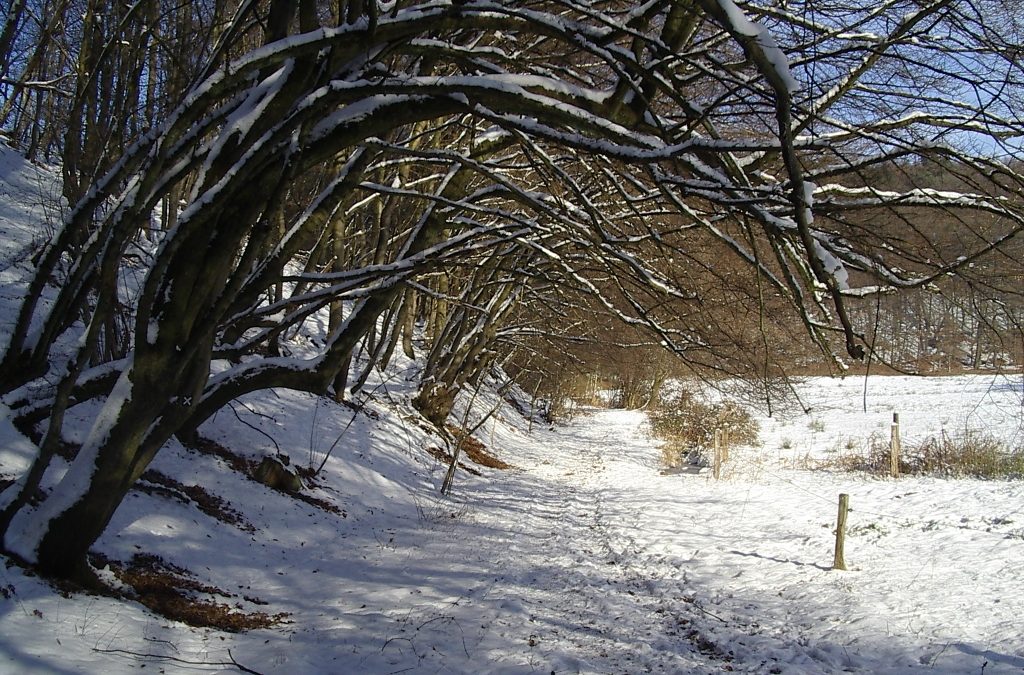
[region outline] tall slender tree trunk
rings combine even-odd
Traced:
[[[0,32],[0,81],[9,75],[14,42],[14,37],[17,33],[21,21],[25,6],[24,0],[12,0],[3,28]]]

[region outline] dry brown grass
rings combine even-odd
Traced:
[[[188,448],[201,454],[217,457],[234,470],[249,479],[258,482],[253,476],[258,463],[236,453],[222,445],[210,439],[200,437]],[[344,510],[335,504],[324,499],[318,498],[303,492],[290,492],[282,490],[278,491],[295,499],[301,501],[325,511],[346,518],[347,514]],[[313,471],[304,467],[295,467],[306,486],[311,488],[316,487],[316,477]]]
[[[444,464],[450,464],[453,458],[451,454],[445,450],[436,446],[431,446],[426,449],[428,453]],[[458,467],[471,474],[477,476],[483,475],[480,471],[473,468],[460,461]]]
[[[507,463],[490,454],[485,445],[475,438],[465,433],[465,431],[452,425],[448,425],[448,430],[453,436],[461,442],[462,451],[470,461],[485,467],[503,470],[514,468],[513,465]]]
[[[938,437],[932,436],[915,443],[903,442],[900,465],[900,473],[906,475],[925,475],[949,478],[1024,479],[1024,451],[1011,449],[1003,441],[983,433],[968,433],[956,436],[942,434]],[[840,453],[832,463],[835,468],[848,471],[860,471],[876,475],[888,475],[890,468],[890,451],[888,439],[876,434],[870,438],[863,452],[857,453]]]

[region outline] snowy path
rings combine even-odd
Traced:
[[[610,515],[612,508],[607,502],[614,477],[606,458],[629,443],[632,450],[651,452],[649,439],[633,434],[636,420],[624,428],[621,414],[607,413],[587,417],[550,440],[559,443],[558,451],[533,458],[537,463],[528,471],[494,482],[491,508],[477,514],[494,531],[494,538],[485,548],[503,552],[495,567],[501,573],[486,593],[498,609],[486,631],[496,643],[487,653],[488,660],[508,663],[508,644],[524,643],[531,648],[519,665],[535,667],[542,672],[692,672],[703,663],[680,620],[678,604],[688,602],[682,594],[668,595],[650,583],[653,572],[665,580],[667,575],[682,584],[682,572],[668,564],[656,569],[618,521]],[[514,497],[501,491],[510,489],[520,493]]]
[[[709,481],[704,475],[660,476],[657,451],[643,429],[642,413],[599,411],[580,419],[551,437],[559,450],[534,457],[528,471],[495,479],[478,498],[487,506],[473,512],[474,525],[488,533],[475,545],[496,556],[494,582],[469,598],[462,610],[480,624],[477,669],[486,672],[720,672],[724,667],[741,672],[873,672],[1016,673],[1024,669],[1024,627],[1018,589],[1023,577],[1014,561],[1024,554],[1024,531],[1009,518],[985,517],[985,504],[1021,503],[1019,483],[921,480],[880,481],[819,472],[790,472],[783,477],[762,466],[756,480]],[[851,520],[851,572],[830,571],[834,494],[852,492],[859,511]],[[871,517],[901,506],[902,522]]]
[[[659,454],[643,427],[643,414],[625,411],[594,411],[558,432],[550,441],[560,446],[520,475],[496,480],[491,488],[498,491],[489,510],[479,513],[498,531],[513,524],[486,547],[502,550],[501,537],[508,537],[507,552],[498,568],[504,570],[487,595],[518,599],[498,605],[505,610],[487,627],[500,642],[489,656],[500,662],[508,659],[508,643],[531,641],[535,647],[526,664],[543,672],[626,673],[720,672],[725,667],[768,673],[778,664],[787,672],[819,672],[837,664],[817,660],[793,639],[750,636],[762,632],[746,611],[723,615],[722,600],[733,580],[720,575],[723,565],[718,553],[732,536],[709,522],[722,514],[715,504],[677,494],[679,479],[660,475]],[[506,488],[521,493],[515,513],[508,512]],[[704,476],[691,476],[696,485],[710,487]],[[710,546],[717,551],[703,559],[700,548]],[[733,664],[738,650],[741,662]]]
[[[132,603],[83,595],[66,598],[16,568],[6,568],[0,581],[0,673],[135,672],[144,663],[175,673],[233,672],[231,658],[258,672],[297,675],[328,673],[716,673],[726,671],[753,673],[1020,673],[1024,668],[1024,489],[1021,482],[919,479],[894,481],[783,467],[773,445],[782,432],[793,437],[795,427],[761,429],[766,446],[737,452],[724,480],[716,482],[703,475],[660,475],[659,454],[639,412],[593,411],[564,427],[527,434],[498,424],[489,445],[520,468],[475,478],[460,472],[453,500],[430,496],[445,468],[439,463],[424,471],[412,444],[397,443],[393,425],[379,423],[387,448],[367,421],[359,444],[386,448],[374,453],[357,452],[336,463],[331,495],[349,511],[340,519],[274,492],[263,492],[213,460],[172,452],[161,458],[165,471],[200,477],[235,505],[247,504],[253,533],[202,518],[193,508],[145,495],[134,496],[100,544],[121,560],[138,550],[155,551],[215,586],[260,597],[264,611],[289,613],[287,624],[238,634],[191,628],[158,618]],[[847,548],[848,573],[830,571],[836,493],[849,492],[853,506]],[[224,428],[241,445],[244,428]],[[293,420],[301,420],[301,398],[296,398]],[[406,470],[405,483],[390,482]]]

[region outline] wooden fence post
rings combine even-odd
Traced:
[[[847,570],[844,557],[845,535],[847,516],[849,505],[849,495],[844,493],[839,495],[838,511],[833,569],[838,570]]]
[[[901,447],[899,421],[899,413],[893,412],[893,420],[891,428],[890,453],[890,476],[896,478],[900,478],[900,463]]]
[[[721,439],[721,431],[717,428],[714,432],[714,445],[713,468],[713,475],[716,480],[720,479],[721,473],[722,456]]]

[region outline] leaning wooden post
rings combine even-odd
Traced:
[[[845,533],[849,503],[849,494],[840,494],[839,498],[834,558],[833,569],[838,570],[847,570],[844,555]]]
[[[890,476],[894,478],[900,477],[900,463],[901,447],[899,423],[899,413],[894,412],[891,430],[890,453]]]
[[[714,432],[714,445],[713,468],[713,475],[716,480],[720,479],[722,459],[721,438],[721,431],[717,429]]]

